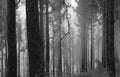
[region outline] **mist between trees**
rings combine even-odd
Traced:
[[[0,77],[119,77],[120,75],[120,31],[120,2],[119,0],[0,0]]]

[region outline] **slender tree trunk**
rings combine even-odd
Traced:
[[[5,77],[7,77],[8,69],[7,71],[8,59],[7,61],[8,57],[8,46],[7,37],[5,40],[5,47],[6,45],[5,50]]]
[[[2,44],[1,49],[1,77],[5,76],[4,75],[4,71],[3,66],[4,68],[3,61],[4,59],[3,58],[4,54],[3,53],[4,49],[3,44],[4,46],[3,39],[1,39],[1,46]]]
[[[17,77],[20,77],[20,42],[18,37],[18,51],[17,64]],[[20,36],[20,35],[19,34],[19,36]]]
[[[38,5],[38,0],[26,0],[26,4],[27,20],[27,29],[28,49],[29,61],[29,65],[30,77],[36,77],[34,76],[40,77],[38,76],[43,77],[44,77],[44,69],[45,71],[44,64],[44,49],[43,34],[43,15],[41,14],[43,11],[43,7],[42,0],[40,0],[40,26],[39,23],[39,13],[38,8],[39,10]]]
[[[105,68],[107,64],[107,49],[106,45],[107,47],[106,42],[106,35],[107,37],[106,32],[107,34],[106,30],[107,32],[106,27],[106,16],[107,16],[106,12],[107,14],[106,10],[107,12],[106,6],[106,2],[104,0],[103,11],[103,45],[102,49],[103,47],[102,53],[103,51],[102,56],[102,63]]]
[[[50,59],[49,54],[49,21],[48,8],[48,4],[49,0],[46,0],[46,71],[49,76],[49,57]]]
[[[59,48],[58,57],[59,55],[58,60],[58,76],[61,76],[62,74],[62,57],[61,44],[61,12],[59,10]]]
[[[72,50],[71,46],[72,48],[71,43],[71,28],[70,23],[68,18],[68,25],[69,37],[69,63],[70,75],[69,73],[70,77],[71,77],[71,48]],[[68,9],[67,8],[67,10],[68,10]]]
[[[15,0],[8,0],[8,18],[9,16],[8,21],[8,33],[7,31],[8,35],[8,70],[7,77],[17,77],[17,56],[16,41],[16,14],[15,10],[16,12],[15,5]]]
[[[55,55],[54,44],[54,35],[55,37],[54,32],[54,25],[53,27],[53,77],[55,76],[55,64],[54,59],[55,61],[54,57],[55,59]],[[53,23],[52,24],[53,26]]]
[[[69,76],[71,77],[71,30],[69,20],[67,20],[68,22],[68,30],[69,34],[68,39],[68,61],[69,69],[68,67],[69,71]]]
[[[82,64],[81,71],[83,72],[87,72],[87,44],[86,39],[87,41],[86,35],[87,31],[86,22],[85,23],[86,19],[86,18],[85,14],[86,15],[85,11],[86,13],[85,6],[84,7],[85,3],[83,0],[83,29],[82,33],[83,31],[82,37],[83,35],[82,42],[83,40],[82,51]]]
[[[46,62],[42,60],[46,60],[44,58],[44,30],[43,23],[44,25],[43,21],[44,22],[43,18],[44,16],[43,17],[44,6],[43,8],[44,3],[43,5],[44,0],[39,0],[40,4],[40,19],[39,24],[40,22],[39,28],[40,26],[39,30],[40,30],[41,44],[40,47],[41,45],[41,55],[42,59],[40,60],[42,68],[41,71],[41,73],[44,73],[45,71],[44,67],[45,69],[45,63],[43,62]],[[41,74],[40,76],[43,77],[45,76]]]
[[[93,26],[92,22],[93,18],[93,14],[92,13],[93,13],[91,9],[91,70],[92,69],[94,69],[94,54],[95,56],[94,52],[95,54],[94,49],[94,43],[93,30]]]

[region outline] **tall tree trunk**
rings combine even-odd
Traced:
[[[107,64],[107,52],[106,54],[107,50],[107,48],[106,45],[107,47],[106,42],[106,32],[107,34],[106,29],[106,16],[107,16],[106,12],[107,14],[106,9],[107,11],[106,6],[106,2],[104,0],[103,11],[103,42],[102,49],[103,47],[102,54],[102,63],[105,68]]]
[[[94,39],[93,30],[93,26],[92,22],[93,18],[93,11],[91,9],[91,69],[94,69],[94,54],[95,56],[94,52],[95,54],[94,49]]]
[[[106,24],[107,30],[107,50],[108,48],[107,55],[108,55],[107,58],[107,63],[109,70],[110,77],[115,77],[115,67],[114,54],[114,0],[107,0],[107,4],[108,2],[107,7],[107,11],[108,9],[107,15],[108,13],[107,18],[107,26]]]
[[[46,0],[46,71],[49,76],[49,57],[50,59],[49,54],[49,21],[48,8],[48,1],[50,0]]]
[[[40,33],[40,35],[41,39],[40,37],[41,43],[40,45],[41,49],[41,53],[40,58],[41,56],[40,63],[41,61],[41,66],[42,70],[41,68],[41,73],[44,73],[45,71],[44,67],[45,69],[45,63],[43,62],[46,62],[42,60],[46,60],[44,58],[44,32],[43,28],[44,30],[43,24],[44,20],[43,19],[44,16],[43,15],[44,5],[43,7],[44,3],[43,5],[44,0],[39,0],[40,4],[40,22],[39,20],[40,26],[39,24],[40,29],[39,27]],[[43,77],[45,76],[41,74],[40,76]]]
[[[105,7],[104,12],[104,34],[105,32],[104,37],[104,43],[105,45],[104,44],[105,48],[104,46],[103,57],[103,65],[107,67],[109,72],[109,76],[111,77],[115,77],[115,68],[114,53],[114,0],[108,0],[104,1],[105,5],[104,3],[104,9]]]
[[[38,4],[38,0],[26,0],[26,4],[27,18],[27,31],[28,47],[29,63],[30,77],[34,77],[39,75],[40,77],[44,77],[44,69],[45,71],[44,66],[44,50],[43,35],[43,30],[42,32],[43,26],[43,17],[42,13],[43,11],[43,7],[42,0],[40,0],[40,26],[39,23],[39,17]]]
[[[69,59],[68,57],[69,61],[69,72],[70,70],[69,75],[71,77],[71,63],[72,65],[71,60],[71,33],[69,33],[69,54],[68,52],[69,56]],[[71,32],[70,29],[69,31]]]
[[[83,29],[82,34],[83,32],[82,37],[83,35],[82,42],[83,40],[82,51],[82,63],[81,66],[82,64],[81,71],[83,72],[87,72],[87,41],[86,43],[87,40],[86,35],[87,31],[86,22],[86,16],[84,15],[86,15],[85,11],[86,13],[85,6],[84,7],[85,3],[83,0],[83,6],[82,4],[83,8],[82,7],[83,12],[82,15],[83,13],[83,24],[82,22],[83,26]]]
[[[58,76],[61,76],[62,74],[62,57],[61,44],[61,13],[59,9],[59,46],[58,59]]]
[[[16,41],[16,14],[15,10],[16,12],[15,5],[15,0],[8,0],[8,30],[7,35],[8,33],[8,39],[7,37],[8,41],[8,70],[7,77],[17,77],[17,56]]]
[[[1,47],[0,51],[1,49],[1,77],[5,76],[4,75],[4,71],[3,66],[4,68],[3,62],[4,58],[3,60],[4,53],[3,55],[4,48],[3,45],[4,45],[3,41],[5,40],[1,39],[0,39],[1,45],[0,49]],[[1,38],[4,38],[2,37],[4,36],[0,37]]]
[[[8,59],[7,61],[8,57],[8,46],[7,37],[5,40],[5,47],[6,45],[5,50],[5,77],[7,77],[8,69],[7,71]]]
[[[20,77],[20,42],[18,37],[18,42],[19,40],[18,44],[18,48],[17,61],[17,77]],[[20,36],[20,35],[19,34],[19,36]]]
[[[54,36],[55,38],[54,31],[54,25],[53,28],[53,40],[52,38],[53,42],[53,58],[52,56],[53,60],[52,58],[53,62],[53,77],[55,76],[55,51],[54,46],[55,48],[54,43]],[[53,21],[52,24],[53,26]]]

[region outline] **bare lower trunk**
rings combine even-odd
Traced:
[[[16,12],[15,5],[15,0],[8,0],[8,18],[9,16],[8,21],[8,31],[7,32],[8,36],[7,40],[8,38],[8,70],[7,77],[17,77],[17,57],[16,42],[16,14],[15,10]]]

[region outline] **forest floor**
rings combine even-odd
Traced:
[[[62,77],[109,77],[107,69],[106,69],[102,67],[99,67],[95,69],[90,71],[90,72],[83,73],[77,74],[71,75],[73,76],[68,75],[64,76],[59,76]],[[116,77],[120,77],[120,64],[116,64]],[[50,77],[52,77],[51,75]]]
[[[120,64],[116,64],[116,77],[120,77]]]
[[[109,77],[108,74],[107,70],[105,68],[101,67],[100,67],[96,69],[91,71],[88,73],[80,73],[82,74],[71,76],[74,77]],[[120,77],[120,64],[116,64],[116,77]]]
[[[63,77],[109,77],[108,72],[105,68],[101,67],[98,68],[93,70],[89,72],[85,73],[76,74],[72,76],[60,76]],[[120,77],[120,64],[116,64],[116,77]]]

